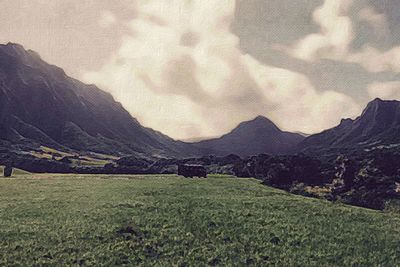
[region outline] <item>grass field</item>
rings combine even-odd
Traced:
[[[250,265],[259,266],[400,266],[400,215],[330,203],[325,201],[292,195],[282,191],[266,187],[255,180],[216,176],[201,180],[197,179],[189,180],[173,176],[85,176],[63,175],[21,175],[11,179],[0,179],[0,266],[179,266],[203,266],[207,265],[236,266]]]

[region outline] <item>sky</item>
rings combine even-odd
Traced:
[[[158,0],[0,0],[0,43],[15,42],[38,52],[44,60],[61,67],[71,76],[87,83],[93,83],[108,92],[145,126],[158,130],[176,139],[186,139],[219,136],[228,132],[240,122],[262,115],[272,119],[282,130],[315,133],[337,125],[342,118],[356,118],[368,102],[377,97],[384,99],[400,99],[400,12],[400,1],[394,0]]]

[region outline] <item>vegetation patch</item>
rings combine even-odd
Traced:
[[[199,265],[222,266],[231,265],[274,266],[396,266],[400,261],[398,245],[400,241],[400,214],[383,212],[338,204],[322,200],[295,195],[265,186],[255,179],[241,179],[223,176],[211,176],[207,179],[186,179],[172,175],[132,176],[47,175],[41,174],[0,180],[0,266],[122,266],[195,266]]]

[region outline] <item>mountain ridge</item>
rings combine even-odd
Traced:
[[[22,45],[11,43],[0,45],[0,130],[1,143],[7,142],[21,146],[33,146],[45,145],[59,149],[69,149],[111,154],[132,154],[140,156],[149,155],[153,156],[172,157],[202,156],[212,154],[227,154],[238,153],[245,156],[260,153],[283,153],[292,143],[291,139],[294,135],[298,140],[304,138],[299,135],[281,131],[273,122],[262,116],[258,116],[252,121],[240,123],[235,129],[220,138],[227,139],[228,143],[214,147],[203,146],[202,144],[212,143],[214,139],[194,143],[189,143],[173,139],[153,129],[144,127],[124,109],[121,103],[115,101],[112,95],[100,89],[92,84],[88,85],[68,76],[61,68],[43,61],[38,53],[31,50],[25,50]],[[229,143],[232,136],[240,139]]]
[[[0,46],[0,147],[15,146],[19,149],[33,149],[42,145],[64,150],[86,151],[116,155],[129,155],[159,157],[181,157],[236,154],[245,157],[263,153],[275,155],[306,152],[323,154],[327,150],[339,152],[351,150],[365,150],[375,146],[384,145],[400,144],[400,102],[395,100],[383,100],[378,98],[368,103],[360,116],[355,119],[343,119],[336,127],[308,136],[302,134],[282,131],[269,119],[260,115],[251,120],[242,122],[228,133],[219,137],[190,143],[173,139],[155,130],[143,126],[118,102],[114,100],[113,96],[92,84],[88,85],[68,76],[61,68],[44,62],[38,53],[31,50],[26,50],[19,44],[10,43]]]
[[[269,119],[260,115],[249,121],[242,122],[230,132],[220,137],[195,143],[194,144],[196,147],[202,150],[213,150],[218,155],[237,154],[241,156],[249,156],[263,153],[278,154],[283,154],[288,152],[304,138],[303,136],[299,134],[282,131]]]
[[[339,125],[308,137],[301,142],[298,147],[299,151],[312,152],[324,150],[361,150],[370,148],[379,145],[390,145],[400,143],[400,102],[395,100],[384,100],[377,98],[367,104],[361,115],[354,119],[342,119]]]

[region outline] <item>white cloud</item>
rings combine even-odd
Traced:
[[[320,93],[315,90],[306,77],[294,72],[264,65],[251,56],[242,53],[238,46],[239,40],[229,29],[235,13],[235,1],[231,0],[210,1],[198,0],[187,1],[181,0],[154,0],[139,2],[136,6],[136,17],[128,23],[132,33],[124,36],[120,49],[100,71],[88,73],[84,77],[86,81],[95,83],[108,90],[136,117],[144,124],[176,138],[185,138],[220,135],[230,130],[240,122],[258,115],[265,115],[287,130],[300,130],[306,132],[315,132],[335,125],[343,117],[355,116],[360,111],[358,106],[350,97],[331,91]],[[327,33],[329,42],[344,46],[345,39],[336,29],[334,33]],[[322,20],[324,9],[315,17]],[[331,18],[332,22],[324,22],[327,29],[335,18]],[[342,48],[335,50],[341,53]]]
[[[382,51],[376,48],[369,44],[365,44],[360,50],[352,53],[349,53],[346,58],[345,61],[359,64],[363,67],[370,72],[375,73],[387,71],[400,72],[400,46],[395,46],[388,50]],[[388,23],[385,14],[380,13],[376,12],[373,8],[367,6],[358,12],[358,20],[367,22],[372,27],[374,34],[377,38],[383,38],[385,36],[390,34]]]
[[[386,71],[400,72],[400,46],[394,47],[386,51],[381,51],[367,43],[359,51],[351,51],[350,45],[355,37],[353,30],[355,19],[362,22],[366,22],[373,28],[375,38],[382,38],[389,34],[387,19],[385,14],[379,13],[369,5],[362,8],[357,12],[355,17],[349,16],[349,11],[354,3],[354,0],[325,0],[324,4],[315,10],[313,17],[316,24],[320,26],[320,32],[307,35],[291,47],[286,47],[278,46],[277,49],[284,51],[295,57],[306,61],[315,62],[321,59],[328,59],[359,64],[364,67],[367,71],[375,73]]]
[[[352,22],[349,17],[344,15],[352,4],[352,0],[325,0],[324,4],[314,11],[313,18],[316,24],[320,26],[320,32],[308,35],[301,40],[291,49],[287,49],[292,56],[308,61],[314,61],[320,58],[342,58],[347,54],[349,45],[352,41],[354,36],[352,26]]]
[[[368,6],[363,8],[358,12],[358,19],[361,21],[367,22],[373,28],[375,36],[381,36],[381,37],[388,33],[388,24],[386,16],[382,13],[378,13],[372,7]]]
[[[314,133],[324,129],[329,128],[337,124],[341,118],[356,117],[361,111],[360,106],[355,103],[351,98],[343,94],[333,91],[317,92],[306,77],[288,70],[261,65],[253,58],[247,57],[248,61],[252,62],[252,66],[254,77],[263,92],[265,97],[276,108],[268,114],[270,118],[277,122],[282,128],[292,131],[301,131],[307,133]]]
[[[400,46],[394,47],[387,51],[382,52],[375,48],[367,45],[360,51],[352,54],[348,56],[347,61],[359,64],[369,71],[376,73],[386,71],[400,72]]]
[[[112,12],[108,11],[104,11],[101,15],[101,16],[98,22],[101,27],[105,28],[109,27],[117,22],[117,18],[116,17]]]
[[[380,98],[386,100],[400,100],[400,81],[396,81],[397,82],[371,83],[368,88],[369,97],[372,99],[376,98]]]

